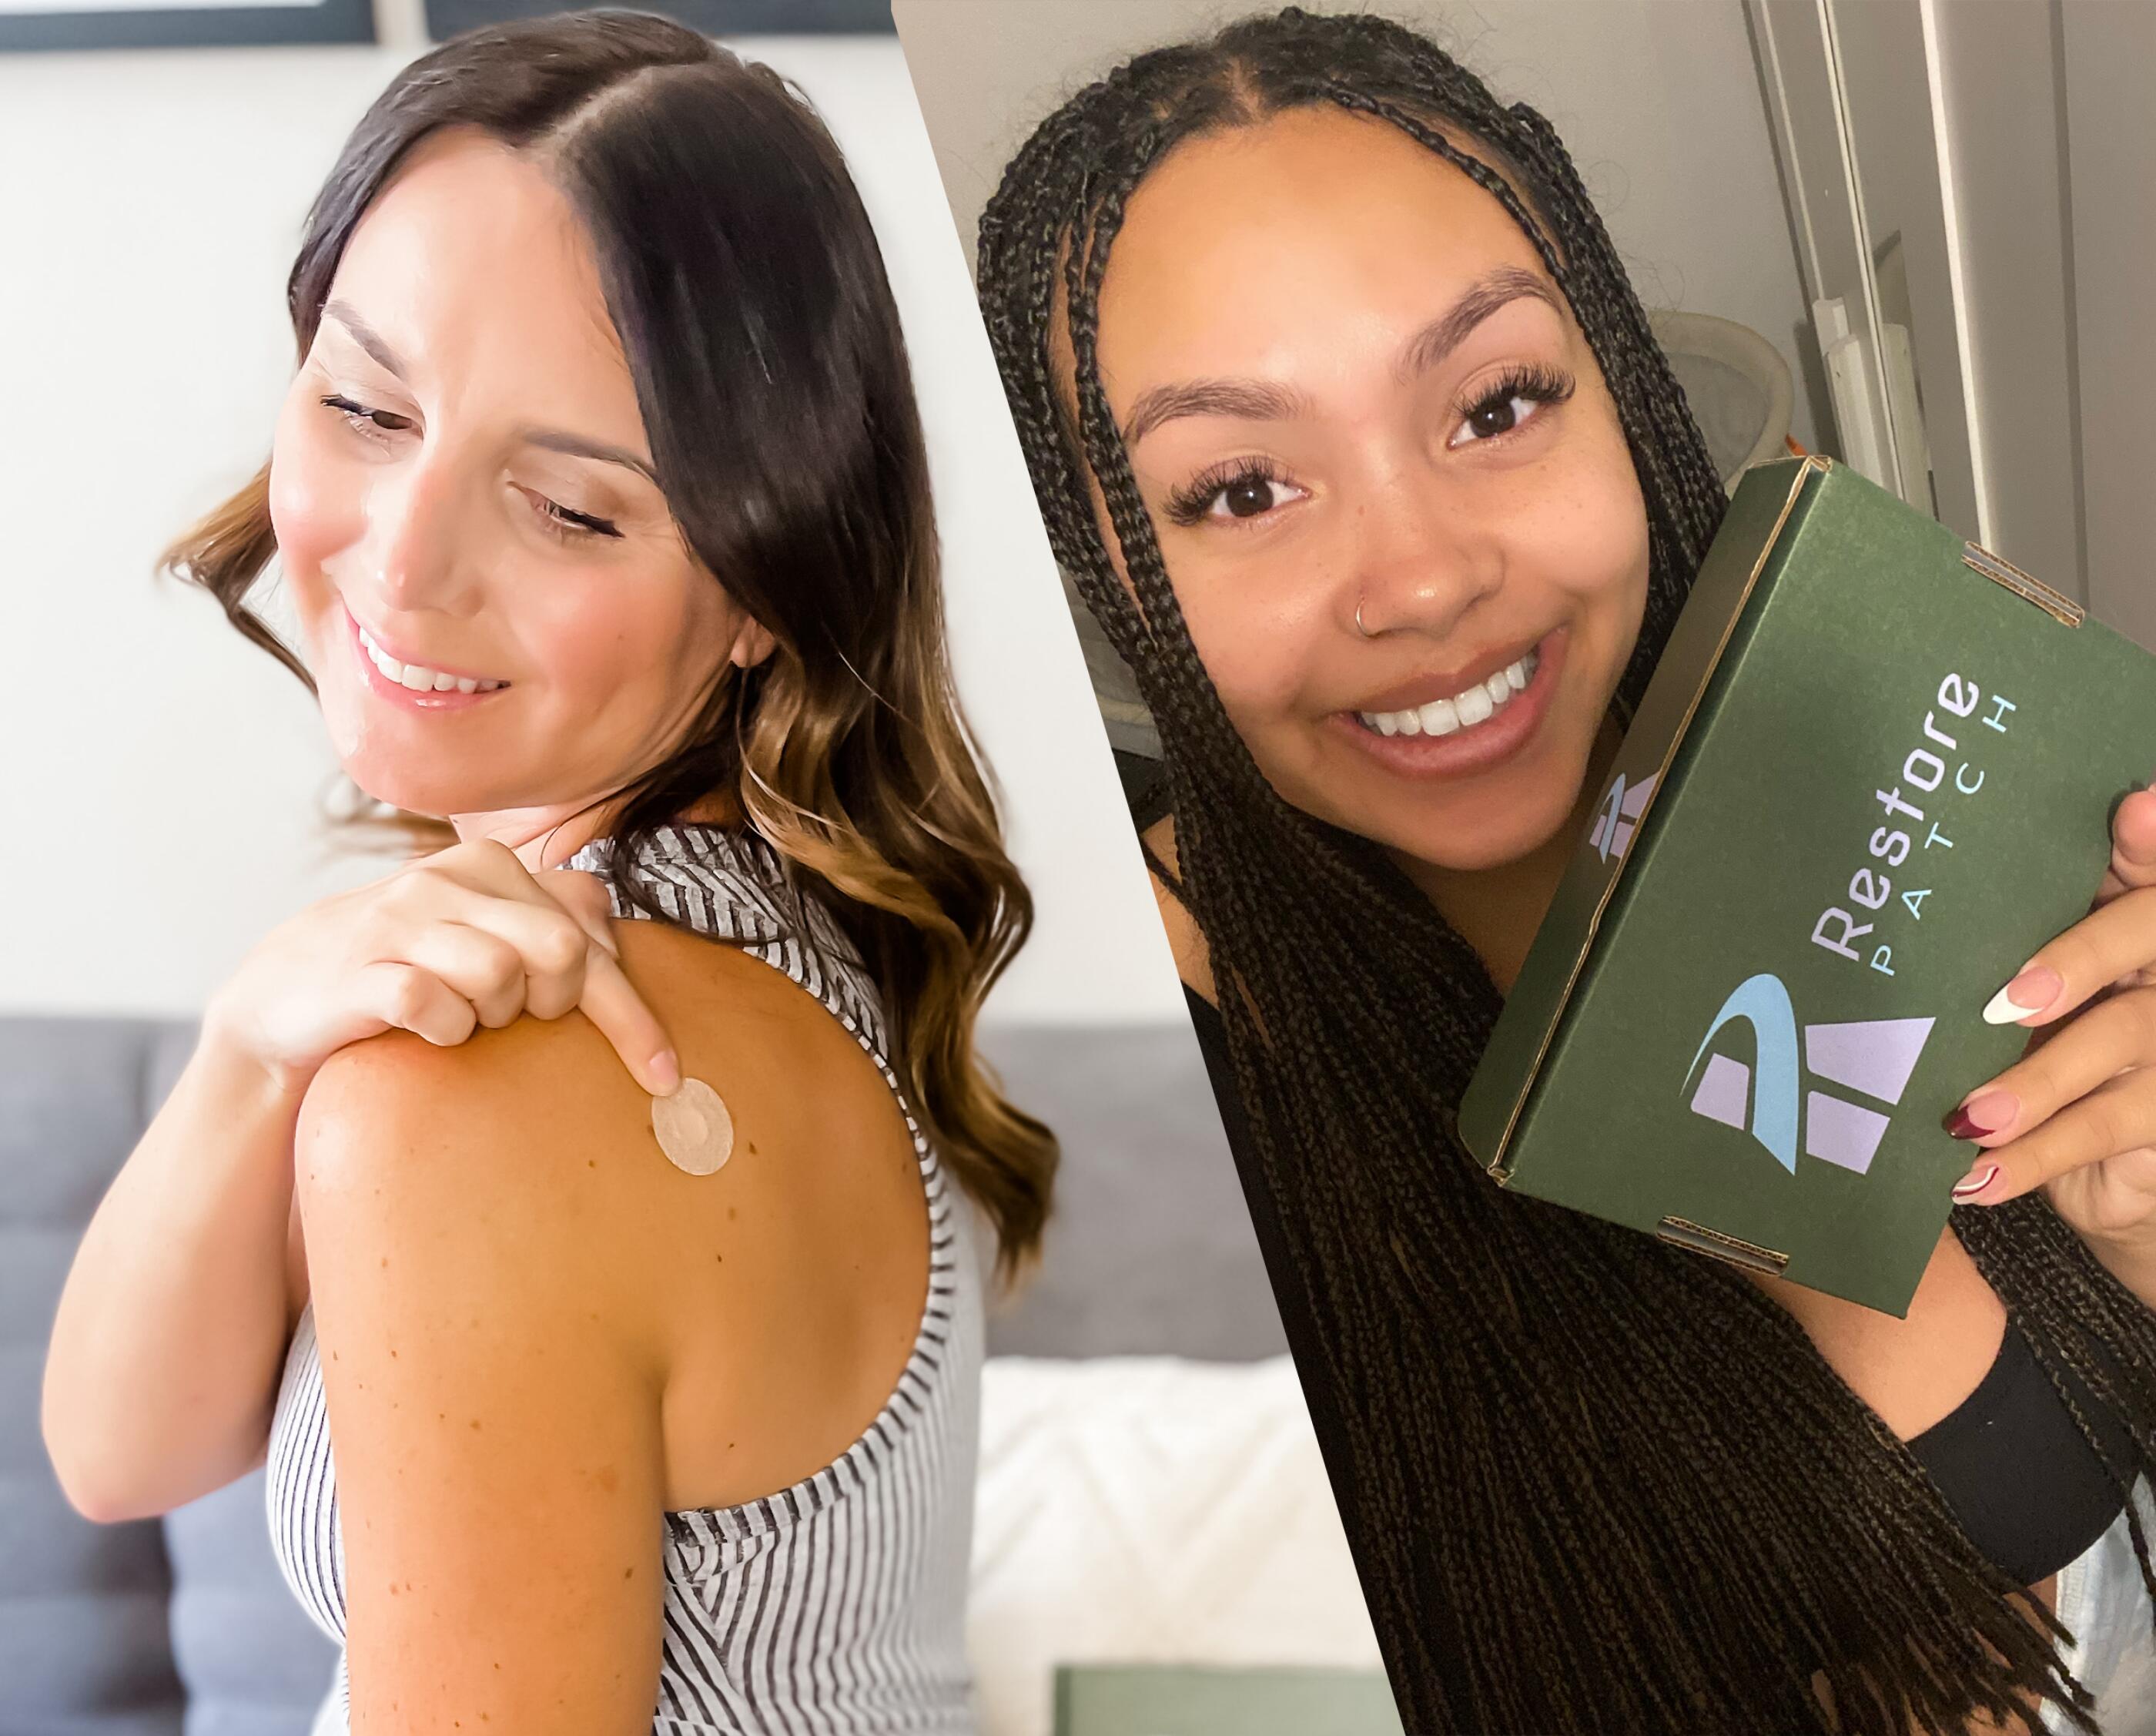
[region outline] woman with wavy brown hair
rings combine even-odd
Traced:
[[[976,1210],[1007,1275],[1037,1247],[1055,1157],[1047,1131],[1002,1099],[973,1054],[974,1015],[1031,918],[947,676],[925,449],[896,312],[868,220],[835,146],[805,100],[777,75],[656,17],[596,12],[468,33],[405,68],[357,127],[314,206],[288,288],[300,361],[264,471],[167,557],[314,691],[345,771],[441,846],[275,927],[210,1000],[192,1061],[96,1214],[66,1286],[47,1365],[44,1434],[69,1497],[96,1518],[159,1513],[269,1461],[272,1534],[290,1583],[345,1651],[316,1730],[795,1731],[971,1728],[963,1633],[983,1282]],[[275,557],[305,640],[282,645],[244,600]]]
[[[1009,164],[980,223],[980,296],[1057,557],[1137,681],[1162,750],[1132,806],[1403,1717],[1410,1731],[1954,1736],[2035,1728],[2156,1732],[2156,794],[2120,802],[2098,909],[2042,952],[1979,1017],[2043,1030],[2041,1046],[1951,1112],[1972,1166],[1905,1321],[1822,1296],[1497,1187],[1460,1142],[1455,1111],[1727,506],[1720,479],[1618,256],[1556,132],[1414,31],[1381,18],[1286,10],[1133,57],[1055,108]]]

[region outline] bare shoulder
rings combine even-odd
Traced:
[[[573,1171],[595,1172],[649,1101],[594,1027],[574,1012],[552,1022],[522,1017],[506,1029],[478,1030],[464,1044],[440,1047],[404,1030],[391,1030],[341,1049],[318,1070],[300,1109],[295,1141],[302,1204],[335,1194],[346,1206],[349,1190],[362,1186],[370,1197],[501,1209],[519,1196],[553,1201],[598,1189]],[[330,1225],[310,1224],[311,1240]]]
[[[366,1318],[438,1316],[426,1293],[457,1295],[467,1317],[563,1335],[649,1377],[664,1394],[668,1504],[702,1507],[770,1492],[834,1457],[887,1394],[911,1345],[928,1282],[927,1207],[913,1134],[877,1064],[831,1013],[787,973],[737,949],[659,922],[615,922],[623,968],[670,1034],[685,1076],[705,1081],[727,1106],[735,1131],[732,1156],[716,1174],[676,1170],[656,1141],[650,1100],[594,1026],[577,1011],[549,1022],[527,1018],[446,1049],[395,1031],[341,1050],[319,1074],[303,1108],[296,1156],[311,1278],[393,1260],[404,1272],[394,1295],[369,1283]],[[326,1348],[337,1326],[318,1310]]]
[[[685,1074],[708,1082],[727,1104],[736,1126],[736,1157],[716,1175],[691,1178],[667,1162],[653,1129],[652,1102],[598,1030],[578,1011],[548,1021],[526,1017],[452,1046],[436,1046],[407,1031],[390,1031],[340,1050],[317,1073],[302,1107],[296,1141],[299,1194],[311,1245],[347,1225],[370,1225],[408,1236],[439,1232],[467,1251],[490,1235],[547,1257],[556,1279],[592,1265],[611,1269],[619,1254],[682,1225],[703,1230],[747,1206],[765,1218],[812,1208],[831,1153],[880,1148],[885,1172],[913,1181],[911,1144],[896,1104],[870,1056],[819,1003],[783,973],[737,950],[654,922],[616,921],[624,970],[673,1038]],[[860,1164],[846,1162],[845,1182],[858,1187]],[[784,1164],[754,1161],[773,1153],[786,1154]]]
[[[573,1013],[553,1022],[526,1018],[446,1048],[398,1030],[340,1049],[316,1073],[301,1108],[295,1139],[295,1200],[304,1238],[306,1283],[326,1348],[340,1329],[338,1295],[365,1299],[346,1320],[425,1330],[441,1302],[455,1296],[472,1326],[517,1323],[537,1331],[552,1310],[575,1301],[586,1323],[603,1323],[603,1349],[648,1362],[657,1337],[650,1306],[614,1253],[637,1233],[639,1206],[619,1184],[639,1122],[649,1128],[649,1100],[589,1021]]]

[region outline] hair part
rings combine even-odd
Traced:
[[[1132,673],[1159,729],[1184,900],[1205,939],[1250,1138],[1242,1158],[1277,1201],[1290,1269],[1272,1276],[1306,1297],[1321,1383],[1344,1410],[1332,1475],[1403,1715],[1409,1729],[1709,1729],[1734,1736],[1906,1736],[1912,1728],[1958,1733],[1981,1714],[2010,1725],[2049,1702],[2090,1729],[2089,1695],[2065,1667],[2059,1622],[1974,1545],[1917,1460],[1825,1361],[1793,1317],[1739,1272],[1644,1235],[1499,1189],[1460,1143],[1455,1112],[1503,1002],[1481,958],[1375,845],[1292,808],[1270,787],[1231,723],[1190,639],[1098,376],[1098,294],[1128,199],[1148,172],[1186,141],[1296,109],[1328,107],[1394,127],[1477,182],[1532,239],[1602,369],[1640,483],[1650,533],[1650,595],[1612,709],[1629,723],[1727,504],[1703,442],[1600,221],[1553,129],[1526,105],[1505,105],[1434,44],[1385,19],[1287,11],[1132,59],[1049,116],[1009,164],[980,222],[980,300],[1056,557]],[[1952,1225],[2070,1407],[2069,1371],[2125,1422],[2133,1462],[2118,1464],[2077,1406],[2075,1417],[2123,1486],[2156,1464],[2156,1321],[2035,1195],[1997,1208],[1957,1208]],[[1076,414],[1060,403],[1055,346],[1068,337]],[[2128,1509],[2134,1548],[2154,1589],[2140,1521]],[[1093,506],[1097,487],[1127,588]]]
[[[836,143],[800,90],[770,68],[741,59],[693,29],[648,13],[598,11],[504,24],[460,34],[407,66],[361,120],[313,204],[286,291],[300,362],[305,363],[344,249],[366,213],[420,142],[447,126],[475,126],[529,157],[557,182],[592,238],[608,312],[626,352],[662,492],[696,562],[773,636],[776,650],[747,670],[723,664],[680,744],[620,788],[613,886],[624,902],[669,920],[624,865],[658,828],[712,793],[726,793],[785,861],[796,888],[822,891],[878,982],[894,1033],[894,1065],[956,1178],[993,1220],[1006,1278],[1037,1251],[1057,1158],[1054,1135],[1004,1098],[973,1046],[979,1005],[1031,930],[1031,895],[1004,849],[995,800],[949,675],[927,451],[896,304],[869,219]],[[315,688],[305,666],[246,605],[246,594],[275,552],[267,467],[172,546],[160,564],[214,595],[236,628]],[[434,846],[450,840],[438,819],[398,814],[398,824]]]

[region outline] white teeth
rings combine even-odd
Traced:
[[[1357,716],[1364,727],[1383,736],[1444,736],[1483,722],[1531,683],[1539,660],[1533,650],[1460,695],[1433,701],[1419,708],[1387,712],[1358,712]]]
[[[497,681],[455,676],[416,665],[404,665],[388,656],[363,627],[359,629],[359,638],[369,658],[389,681],[418,692],[457,691],[466,693],[493,691],[508,684]]]
[[[1460,721],[1453,701],[1440,699],[1430,702],[1419,709],[1419,715],[1424,732],[1432,735],[1449,734],[1460,727]]]

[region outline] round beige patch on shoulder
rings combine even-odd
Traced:
[[[676,1167],[690,1174],[708,1175],[722,1168],[732,1154],[735,1133],[730,1112],[716,1092],[701,1079],[685,1077],[680,1086],[672,1095],[652,1099],[653,1128],[664,1153]]]

